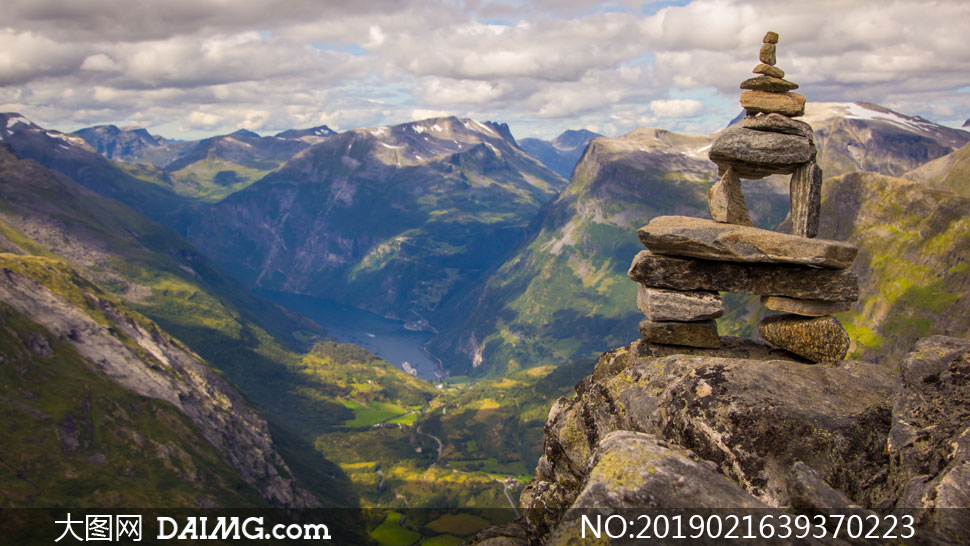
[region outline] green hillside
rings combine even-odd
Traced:
[[[970,198],[926,187],[906,180],[869,173],[854,173],[825,181],[823,188],[823,210],[820,236],[851,241],[859,246],[860,251],[852,269],[860,277],[861,297],[851,310],[839,316],[852,338],[851,357],[889,362],[906,353],[917,339],[936,334],[969,337],[970,333],[970,266],[965,257],[970,255]]]

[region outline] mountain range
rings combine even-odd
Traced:
[[[22,507],[36,501],[41,490],[67,502],[128,463],[141,496],[85,498],[91,504],[165,505],[161,482],[173,475],[201,491],[195,498],[179,488],[168,497],[169,505],[391,505],[402,502],[485,506],[505,503],[500,476],[530,474],[549,405],[589,369],[592,357],[637,338],[636,292],[625,272],[640,246],[634,231],[656,215],[708,216],[706,194],[717,175],[706,154],[716,135],[687,135],[645,127],[612,139],[584,131],[568,131],[551,142],[514,138],[506,125],[449,117],[336,133],[324,126],[264,136],[245,130],[192,142],[170,141],[139,129],[98,126],[68,134],[42,128],[15,113],[0,116],[0,243],[3,358],[47,382],[29,383],[10,375],[2,400],[20,433],[46,438],[39,448],[2,452],[18,469],[0,483]],[[852,241],[861,248],[854,267],[863,296],[840,317],[853,339],[852,356],[889,363],[927,333],[970,336],[967,274],[970,134],[865,103],[809,103],[805,120],[813,125],[824,182],[821,237]],[[360,347],[337,343],[311,321],[256,297],[253,288],[330,299],[396,319],[433,334],[428,348],[451,378],[436,386],[412,377]],[[742,185],[755,224],[784,231],[788,209],[788,180],[772,177]],[[729,295],[720,333],[752,335],[761,313],[756,299]],[[105,452],[100,414],[115,428],[136,431]],[[231,410],[242,432],[227,441],[225,412]],[[273,468],[247,463],[259,451]],[[39,476],[79,475],[75,484]],[[70,392],[55,405],[52,392]]]

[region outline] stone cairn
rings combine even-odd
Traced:
[[[656,217],[638,231],[639,240],[649,249],[636,255],[628,276],[638,283],[637,305],[647,318],[639,324],[640,336],[649,342],[712,349],[721,347],[715,320],[725,312],[720,291],[760,294],[763,307],[786,313],[765,317],[758,326],[764,340],[813,362],[842,360],[847,352],[850,338],[833,314],[848,309],[859,293],[857,277],[848,271],[859,249],[850,243],[818,239],[822,174],[815,161],[816,151],[811,125],[791,118],[804,115],[805,97],[792,91],[799,86],[784,79],[784,72],[775,66],[778,33],[768,32],[760,50],[760,63],[752,72],[759,75],[742,82],[741,104],[747,113],[740,123],[723,131],[712,145],[709,156],[718,167],[721,178],[708,192],[712,220],[679,216]],[[790,174],[790,213],[792,234],[754,228],[741,189],[741,179],[759,179],[771,174]]]

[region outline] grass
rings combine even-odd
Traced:
[[[400,523],[402,516],[401,512],[387,511],[385,518],[377,528],[370,532],[370,536],[382,546],[408,546],[416,543],[422,538],[419,533],[401,527]]]
[[[369,405],[364,405],[352,400],[340,400],[346,407],[354,411],[354,418],[344,422],[343,426],[347,428],[364,428],[373,426],[384,422],[396,417],[403,417],[408,411],[394,403],[386,402],[373,402]]]

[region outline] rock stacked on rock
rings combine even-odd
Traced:
[[[722,179],[710,189],[709,198],[712,217],[717,221],[752,226],[741,190],[741,179],[759,179],[772,174],[792,174],[790,188],[792,233],[811,238],[817,235],[820,205],[822,173],[815,161],[816,153],[813,130],[808,124],[791,118],[804,114],[805,97],[791,91],[798,88],[796,84],[783,79],[784,72],[776,67],[774,55],[778,37],[776,33],[770,32],[765,36],[761,54],[761,63],[752,71],[760,75],[742,82],[740,88],[748,90],[741,94],[741,104],[748,114],[739,124],[722,132],[712,145],[709,156],[718,166]]]
[[[638,326],[642,338],[653,343],[711,349],[721,346],[714,319],[725,312],[719,291],[757,294],[766,308],[786,313],[767,317],[758,325],[762,339],[812,362],[841,360],[849,349],[849,337],[833,314],[846,310],[859,294],[857,277],[848,271],[859,249],[850,243],[814,238],[818,231],[822,173],[815,162],[816,152],[812,127],[791,117],[803,114],[805,98],[791,91],[799,86],[783,79],[784,72],[774,66],[778,35],[771,31],[765,36],[756,73],[761,74],[742,83],[742,103],[748,114],[738,125],[722,132],[711,146],[710,157],[718,166],[722,178],[708,192],[712,220],[679,216],[656,217],[637,232],[647,251],[637,254],[628,274],[638,285],[637,307],[647,316]],[[772,174],[790,174],[792,235],[754,227],[741,190],[741,179],[757,179]]]

